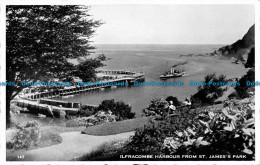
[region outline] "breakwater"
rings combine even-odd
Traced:
[[[109,79],[104,79],[100,81],[90,83],[93,85],[79,85],[83,83],[79,83],[73,86],[66,86],[62,89],[57,89],[49,91],[43,92],[28,93],[23,95],[18,96],[23,99],[32,100],[36,100],[43,99],[54,98],[62,96],[73,95],[83,93],[94,90],[97,90],[103,88],[108,88],[112,86],[114,85],[112,84],[127,84],[126,86],[134,84],[135,81],[139,81],[141,82],[145,80],[144,73],[142,72],[121,71],[120,71],[116,70],[100,70],[96,72],[102,77],[109,77]],[[106,86],[102,85],[104,84],[108,84]]]
[[[41,92],[37,92],[24,94],[19,96],[19,99],[15,101],[16,105],[20,107],[25,108],[32,114],[43,114],[50,117],[58,117],[56,118],[64,117],[69,114],[69,115],[73,115],[77,113],[82,105],[80,103],[70,102],[63,101],[50,99],[50,98],[54,98],[62,96],[72,95],[84,93],[89,91],[96,90],[103,88],[107,88],[112,86],[112,84],[119,83],[130,84],[128,85],[134,84],[135,81],[143,81],[145,80],[143,72],[120,71],[114,70],[100,70],[96,72],[101,77],[106,77],[99,81],[91,83],[93,85],[82,85],[66,86],[62,89],[57,89],[49,91]],[[97,105],[89,105],[84,104],[84,106],[97,107]],[[102,84],[108,84],[105,86]]]
[[[45,115],[49,117],[63,118],[67,115],[76,115],[79,110],[80,110],[81,106],[85,106],[92,107],[96,108],[98,105],[83,105],[80,103],[63,101],[59,100],[45,99],[40,99],[36,101],[32,100],[19,99],[12,102],[16,104],[16,105],[20,107],[25,108],[29,111],[28,112],[36,115],[41,114]]]
[[[41,114],[45,115],[49,117],[63,118],[68,114],[75,114],[79,111],[80,105],[79,103],[72,103],[61,101],[55,100],[51,100],[41,99],[37,101],[34,101],[21,99],[19,100],[14,101],[15,104],[20,107],[25,108],[31,113],[36,115]]]

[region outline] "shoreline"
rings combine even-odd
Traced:
[[[203,71],[208,70],[209,70],[208,67],[212,65],[210,64],[212,63],[216,63],[214,67],[218,67],[218,63],[219,64],[223,66],[222,62],[224,61],[226,63],[224,67],[220,67],[220,72],[225,69],[225,73],[229,73],[226,70],[227,67],[233,70],[231,71],[236,70],[237,72],[236,74],[240,73],[238,77],[238,78],[246,73],[247,69],[244,68],[243,65],[239,64],[239,65],[231,63],[232,59],[221,59],[221,57],[209,56],[205,56],[207,57],[195,57],[196,61],[192,61],[193,57],[185,57],[185,58],[181,60],[187,61],[189,61],[183,65],[188,68],[188,69],[194,67],[188,77],[181,77],[179,80],[182,82],[187,78],[191,79],[193,77],[197,77],[197,74],[201,74],[206,75],[206,73],[202,73]],[[179,100],[183,100],[187,97],[197,92],[197,86],[192,86],[188,83],[183,84],[185,85],[180,86],[180,88],[176,86],[152,86],[155,90],[156,88],[161,89],[161,87],[169,88],[174,87],[174,89],[184,93],[180,95],[178,95]],[[82,102],[79,98],[86,96],[88,96],[88,94],[82,94],[78,95],[74,95],[67,98],[66,97],[60,98],[55,98],[52,100],[59,100],[67,102]],[[135,104],[130,103],[132,102],[126,102],[131,104],[133,109],[137,116],[135,117],[140,117],[140,111],[144,108],[136,108]],[[102,95],[103,92],[106,95],[111,92],[115,93],[119,92],[109,89],[110,91],[105,92],[105,93],[102,91],[98,91],[93,95]],[[147,104],[144,99],[140,100],[135,99],[134,101],[141,102],[145,101],[141,106],[146,107],[149,103],[151,99],[147,100]],[[176,79],[169,79],[165,82],[168,83],[172,83],[167,81],[174,80]],[[227,75],[228,78],[234,78],[234,76]],[[163,94],[163,97],[156,97],[159,98],[163,98],[167,96]],[[202,61],[211,61],[211,63],[208,63]],[[141,86],[141,88],[148,88],[145,86]],[[196,89],[190,90],[188,90],[193,88],[196,87]],[[231,68],[234,66],[237,68],[234,69]],[[217,72],[215,73],[218,75],[221,73]],[[126,92],[131,92],[130,90],[126,90]],[[209,69],[214,71],[214,68]],[[94,99],[88,98],[92,101]],[[198,65],[198,63],[202,64],[203,65]],[[231,66],[227,66],[226,64],[228,64]],[[86,102],[82,104],[86,104],[88,102]],[[101,99],[100,103],[103,100]],[[98,103],[97,101],[94,103]],[[193,66],[198,66],[196,67]],[[242,72],[239,71],[244,71]],[[121,88],[120,91],[122,90]]]

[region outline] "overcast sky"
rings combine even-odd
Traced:
[[[96,36],[92,38],[95,44],[230,44],[243,37],[243,36],[254,23],[254,5],[98,5],[96,6],[91,6],[90,13],[96,19],[100,19],[105,22],[96,32]]]

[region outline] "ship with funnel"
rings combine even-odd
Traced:
[[[175,69],[175,67],[173,67],[170,69],[171,70],[166,72],[160,76],[161,79],[165,79],[172,78],[181,77],[186,73],[182,70]]]

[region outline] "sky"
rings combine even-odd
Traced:
[[[194,5],[99,5],[91,6],[89,13],[97,20],[101,20],[106,23],[98,28],[92,40],[96,44],[230,44],[242,38],[243,36],[254,23],[254,5]]]

